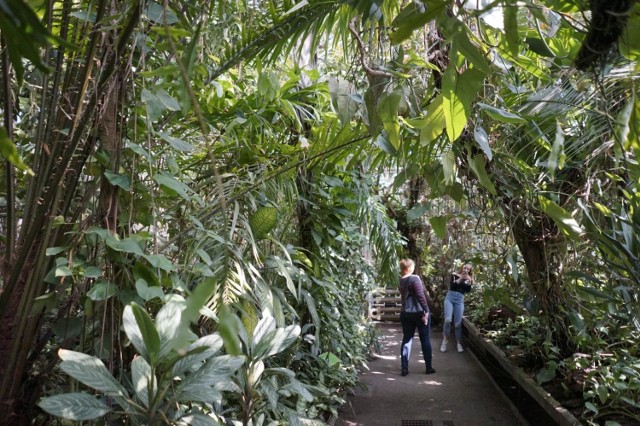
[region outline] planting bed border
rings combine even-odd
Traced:
[[[491,364],[488,369],[491,374],[507,375],[525,392],[528,397],[526,401],[506,389],[503,389],[510,398],[520,399],[520,401],[513,400],[514,405],[522,412],[525,418],[535,416],[540,420],[538,416],[545,416],[559,426],[575,426],[583,424],[546,391],[507,358],[502,350],[492,342],[488,341],[467,318],[463,318],[463,325],[466,331],[466,337],[481,361]],[[532,409],[533,414],[526,415],[527,408]],[[532,403],[539,407],[531,407]],[[532,417],[527,420],[533,422]],[[500,386],[500,380],[496,380]]]

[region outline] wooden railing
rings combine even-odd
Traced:
[[[401,302],[399,290],[395,289],[380,289],[369,294],[369,318],[374,320],[383,321],[400,321]]]

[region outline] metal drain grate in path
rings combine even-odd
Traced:
[[[435,426],[433,421],[431,420],[402,420],[401,422],[401,426]],[[454,426],[454,422],[445,420],[446,421],[442,421],[442,426]]]

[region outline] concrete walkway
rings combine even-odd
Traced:
[[[436,374],[426,375],[417,334],[413,342],[408,376],[401,377],[399,354],[402,334],[400,323],[378,323],[377,327],[380,337],[381,353],[368,364],[369,370],[362,371],[361,379],[366,388],[349,397],[349,402],[341,408],[335,426],[482,426],[487,425],[522,426],[529,425],[518,414],[511,403],[493,381],[469,349],[462,353],[455,352],[455,344],[450,341],[448,352],[440,353],[441,333],[437,330],[431,329],[431,339],[433,351],[433,366],[436,370]]]

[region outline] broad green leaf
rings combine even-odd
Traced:
[[[328,82],[329,88],[329,94],[333,108],[342,124],[345,125],[350,122],[356,112],[359,104],[354,100],[353,96],[356,92],[356,90],[352,83],[347,80],[339,78],[331,77]]]
[[[116,251],[121,252],[129,253],[138,255],[142,255],[144,254],[142,250],[137,242],[131,238],[127,238],[120,240],[115,237],[110,235],[106,238],[106,242],[107,246]]]
[[[487,113],[491,117],[501,122],[506,123],[518,124],[527,122],[525,119],[517,115],[489,105],[480,102],[476,104],[479,108]]]
[[[175,363],[172,369],[172,373],[174,376],[181,375],[190,370],[197,370],[205,360],[218,353],[223,348],[223,340],[219,333],[215,333],[200,338],[196,341],[189,345],[186,351],[186,355]]]
[[[148,356],[147,361],[154,367],[158,359],[160,350],[160,337],[156,328],[148,313],[140,306],[134,303],[129,306],[133,313],[142,337]]]
[[[8,136],[7,130],[3,127],[0,127],[0,155],[12,164],[19,169],[26,171],[31,175],[34,175],[33,171],[25,164],[18,153],[17,148]]]
[[[450,66],[444,73],[442,90],[443,98],[443,110],[445,118],[446,131],[450,141],[454,141],[458,138],[465,128],[471,112],[471,105],[483,83],[484,79],[484,74],[472,68],[467,70],[463,74],[458,75],[454,67]]]
[[[429,221],[434,232],[440,239],[446,239],[446,225],[448,220],[448,216],[437,216],[429,218]]]
[[[160,269],[164,271],[169,272],[174,271],[176,268],[170,260],[163,255],[148,255],[146,254],[142,256],[150,263],[152,267]]]
[[[128,192],[130,191],[131,187],[131,182],[129,176],[122,174],[113,173],[109,171],[104,171],[104,175],[107,179],[112,185],[117,186]]]
[[[192,191],[189,186],[178,180],[173,176],[163,171],[162,173],[154,175],[153,178],[161,187],[174,191],[178,194],[184,199],[190,202],[191,198],[188,194]]]
[[[537,373],[536,378],[538,384],[540,385],[549,381],[555,378],[556,374],[557,366],[555,362],[549,362],[547,366],[543,368]]]
[[[584,231],[570,213],[552,201],[540,195],[538,198],[543,211],[551,218],[552,218],[565,235],[569,236],[572,240],[579,240],[584,233]]]
[[[640,60],[640,4],[635,1],[635,11],[632,10],[628,15],[628,20],[621,35],[618,39],[618,45],[621,54],[631,61],[636,61]]]
[[[219,317],[220,321],[218,327],[218,331],[223,339],[226,352],[231,355],[239,355],[242,353],[241,346],[242,348],[241,340],[246,340],[246,336],[243,338],[239,337],[246,332],[239,318],[231,312],[229,308],[224,305],[220,308]]]
[[[180,22],[179,18],[175,14],[170,8],[164,8],[161,3],[155,2],[147,2],[144,11],[145,16],[151,21],[157,24],[162,25],[166,24],[171,25]]]
[[[138,325],[137,321],[132,309],[133,303],[125,307],[123,314],[123,327],[126,334],[138,353],[146,359],[149,360],[149,355],[139,326]]]
[[[138,399],[142,402],[145,407],[149,407],[149,399],[154,400],[153,399],[158,388],[156,379],[153,375],[151,367],[143,357],[135,357],[131,364],[132,384]],[[151,396],[149,392],[153,392]]]
[[[94,301],[104,301],[117,294],[117,289],[116,285],[104,280],[100,280],[93,284],[87,293],[87,297]]]
[[[427,109],[425,125],[421,130],[420,137],[421,146],[426,146],[438,137],[442,132],[445,127],[446,123],[443,105],[443,95],[439,94],[431,103]]]
[[[79,421],[96,419],[111,411],[106,405],[95,397],[84,393],[66,393],[43,398],[39,401],[37,405],[49,414],[71,420]]]
[[[400,146],[400,140],[399,136],[400,128],[398,120],[398,109],[403,94],[399,91],[395,91],[382,96],[378,105],[378,115],[382,121],[383,127],[386,132],[388,140],[395,149],[398,150]]]
[[[168,302],[161,308],[156,317],[155,323],[160,340],[160,344],[159,357],[161,358],[169,354],[174,345],[174,340],[177,336],[180,329],[181,318],[184,305],[174,302]]]
[[[252,232],[256,240],[264,239],[273,228],[277,225],[278,219],[278,208],[266,206],[258,209],[251,216],[249,221]]]
[[[497,195],[497,193],[494,185],[486,171],[485,157],[481,154],[477,154],[472,158],[468,158],[469,165],[478,179],[481,185],[482,186],[493,195]]]
[[[426,204],[422,204],[418,203],[419,204],[416,204],[407,212],[406,217],[407,221],[410,222],[423,216],[425,212],[429,210],[430,209],[430,205]]]
[[[98,278],[102,276],[102,270],[99,268],[95,266],[89,266],[85,268],[84,269],[82,273],[85,278]]]
[[[478,144],[481,148],[490,162],[492,159],[492,151],[489,143],[489,139],[487,134],[483,127],[478,123],[474,128],[474,139]]]
[[[397,156],[397,152],[396,148],[392,145],[387,137],[386,132],[382,132],[375,138],[375,145],[382,149],[386,153],[393,156]]]
[[[179,419],[179,425],[202,426],[220,426],[220,424],[217,420],[210,416],[202,414],[196,413],[192,413],[194,414],[189,414],[184,416]]]
[[[65,277],[72,276],[73,272],[69,267],[65,265],[62,265],[55,268],[55,276],[58,277]]]
[[[53,256],[57,254],[61,253],[65,251],[70,247],[68,246],[63,246],[61,247],[50,247],[46,249],[46,255],[49,256]]]
[[[158,133],[162,139],[170,144],[174,149],[185,152],[190,152],[194,150],[194,146],[188,143],[181,139],[171,136],[165,132]]]
[[[454,151],[449,151],[443,155],[441,160],[443,169],[445,185],[449,185],[455,182],[456,176],[457,166],[457,162]]]
[[[518,56],[520,48],[519,44],[520,40],[519,36],[517,15],[518,11],[517,0],[507,0],[504,9],[503,7],[504,19],[504,32],[510,53],[514,56]]]
[[[319,355],[318,358],[325,361],[330,367],[333,367],[340,364],[340,358],[338,358],[334,353],[328,352],[326,352]]]
[[[162,299],[165,294],[162,288],[158,286],[148,286],[147,282],[143,278],[138,278],[135,283],[136,292],[140,297],[146,301],[152,300],[152,299],[156,298]]]
[[[392,23],[392,27],[396,28],[390,35],[390,41],[394,44],[398,44],[407,39],[411,36],[412,32],[423,27],[429,22],[445,11],[448,4],[446,1],[432,0],[428,0],[424,2],[416,0],[406,6],[396,17]]]
[[[55,322],[52,326],[52,330],[56,336],[65,339],[74,338],[79,336],[82,332],[84,328],[83,319],[78,317],[64,317],[55,321]]]
[[[547,164],[548,169],[550,174],[551,180],[554,181],[556,169],[563,169],[566,156],[564,152],[564,133],[561,124],[557,122],[556,130],[556,134],[549,157]]]
[[[449,18],[444,23],[442,28],[448,38],[452,40],[452,58],[454,58],[456,53],[459,53],[467,59],[473,65],[475,69],[479,71],[483,74],[490,74],[491,70],[489,64],[476,45],[473,44],[469,38],[468,27],[461,22],[453,18]]]
[[[609,398],[609,392],[607,386],[603,385],[599,385],[596,389],[597,393],[598,396],[601,404],[605,404]]]
[[[247,380],[249,387],[253,388],[257,385],[260,380],[265,368],[264,362],[260,360],[252,362],[248,369],[247,374]]]
[[[281,352],[289,346],[299,336],[301,328],[297,325],[291,325],[285,328],[278,328],[275,330],[270,332],[264,337],[261,340],[255,347],[254,357],[259,358],[265,358]]]
[[[216,387],[221,388],[229,387],[231,380],[228,378],[233,374],[245,363],[246,359],[244,356],[221,355],[211,358],[196,371],[183,379],[177,391],[179,400],[184,401],[191,399],[199,401],[211,402],[209,394],[214,394]],[[199,392],[202,395],[198,396]]]
[[[77,352],[64,349],[59,349],[58,354],[62,360],[60,368],[75,379],[92,388],[112,397],[127,397],[128,394],[126,390],[112,375],[100,359],[92,356]]]
[[[259,344],[262,339],[268,334],[276,329],[276,323],[274,317],[270,315],[264,315],[258,322],[253,331],[252,344],[254,347]]]

